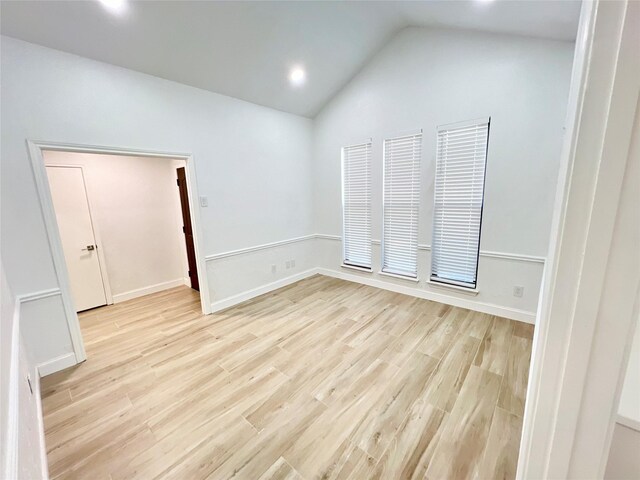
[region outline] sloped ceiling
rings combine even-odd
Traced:
[[[418,1],[340,2],[307,1],[289,2],[129,1],[125,11],[118,15],[108,12],[97,0],[85,1],[1,1],[1,34],[101,61],[296,114],[313,117],[363,66],[398,31],[408,26],[439,26],[532,36],[557,40],[574,41],[581,2],[573,0]],[[294,88],[289,84],[288,73],[294,65],[304,66],[308,79],[303,86]]]

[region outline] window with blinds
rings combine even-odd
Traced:
[[[431,251],[432,257],[431,280],[472,288],[476,288],[484,191],[485,171],[487,155],[490,118],[439,127],[437,138],[434,219]]]
[[[384,140],[383,234],[382,247],[382,271],[386,273],[417,278],[417,245],[420,178],[420,165],[422,138],[422,131],[417,133]]]
[[[345,265],[371,269],[371,142],[362,144],[344,147],[342,151],[343,195],[343,261]]]

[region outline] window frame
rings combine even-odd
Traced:
[[[372,183],[373,144],[371,138],[364,141],[343,146],[341,149],[341,173],[342,231],[342,261],[341,266],[347,268],[368,272],[372,272],[373,259],[372,238],[372,192],[373,188]],[[368,217],[369,229],[368,233],[369,245],[369,266],[361,265],[348,261],[347,256],[346,199],[345,193],[346,191],[345,162],[345,154],[348,149],[363,146],[368,147],[368,176],[367,180],[369,189],[368,208]]]
[[[422,178],[421,165],[423,153],[422,147],[424,136],[422,128],[411,131],[402,133],[387,137],[383,141],[382,170],[383,168],[382,191],[382,227],[381,250],[381,259],[380,274],[406,280],[419,281],[418,237],[420,210],[421,183]],[[387,210],[387,194],[386,190],[387,180],[387,142],[404,138],[419,136],[419,153],[417,157],[417,179],[416,224],[415,260],[415,275],[389,270],[385,270],[385,255],[386,251],[385,232],[385,221]]]
[[[477,246],[475,260],[475,270],[473,283],[440,277],[434,274],[434,260],[436,244],[434,240],[436,229],[436,215],[437,201],[436,197],[437,193],[436,187],[438,166],[438,143],[436,140],[436,170],[434,176],[434,201],[432,227],[431,264],[429,279],[429,283],[433,283],[444,286],[451,286],[465,289],[472,292],[477,292],[479,266],[480,248],[481,243],[486,187],[486,178],[489,150],[491,122],[491,116],[488,116],[454,123],[441,125],[437,127],[437,135],[444,130],[450,130],[486,124],[487,128],[482,181],[482,198],[480,204],[480,210]]]

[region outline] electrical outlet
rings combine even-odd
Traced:
[[[271,273],[274,274],[276,273],[277,268],[276,264],[272,264],[271,267]]]
[[[514,286],[513,291],[513,296],[516,297],[522,297],[524,292],[524,287],[522,286]]]
[[[286,261],[286,269],[290,269],[291,267],[291,261]]]
[[[292,259],[291,262],[291,268],[294,268],[296,264],[296,263],[295,259]]]

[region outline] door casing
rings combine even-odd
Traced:
[[[70,283],[57,224],[43,156],[44,150],[98,154],[168,158],[184,160],[186,165],[190,210],[194,236],[202,312],[205,316],[211,312],[211,304],[209,291],[205,256],[203,250],[203,233],[198,202],[199,196],[193,154],[173,153],[123,148],[27,140],[27,146],[50,249],[58,284],[60,288],[65,315],[77,364],[87,359],[78,317],[71,294]]]

